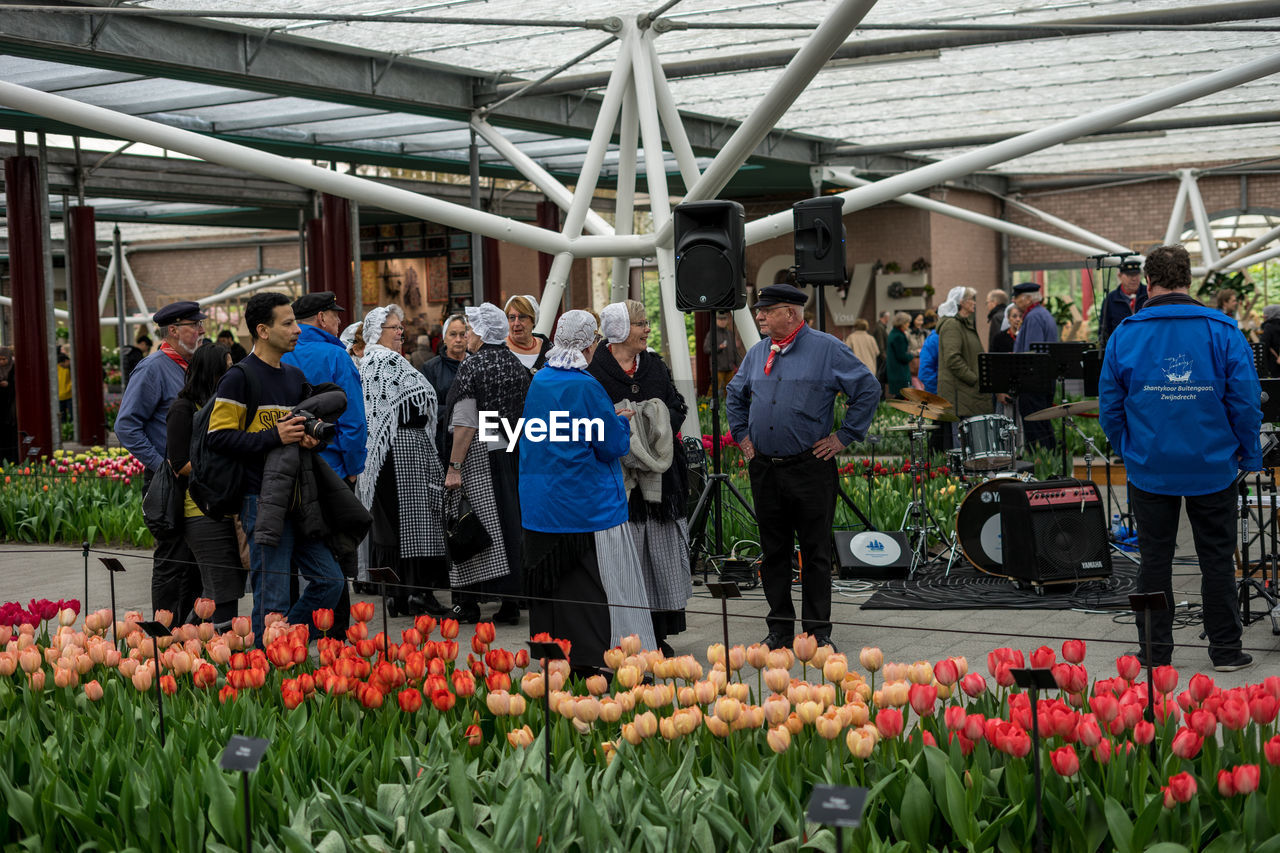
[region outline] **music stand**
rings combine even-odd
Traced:
[[[1097,349],[1089,349],[1082,353],[1082,375],[1085,398],[1095,398],[1099,396],[1100,377],[1104,351]]]
[[[1066,342],[1035,342],[1030,344],[1031,351],[1047,353],[1053,361],[1057,375],[1058,394],[1059,402],[1066,403],[1065,382],[1067,378],[1084,380],[1084,352],[1094,348],[1093,342],[1068,341]],[[1068,470],[1068,453],[1066,441],[1066,424],[1061,422],[1059,442],[1061,446],[1062,464],[1062,476],[1067,479],[1074,473]]]
[[[1029,352],[1025,353],[978,353],[979,393],[1006,394],[1012,398],[1016,421],[1018,414],[1018,396],[1023,393],[1038,393],[1052,395],[1056,376],[1052,359],[1045,353]]]
[[[1253,351],[1255,368],[1259,376],[1269,375],[1270,372],[1267,366],[1267,362],[1264,344],[1251,342],[1251,346]]]

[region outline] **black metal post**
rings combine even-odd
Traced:
[[[245,838],[245,849],[246,853],[251,853],[252,848],[251,827],[251,813],[250,794],[249,773],[246,771],[242,773],[242,788],[244,804]]]
[[[551,738],[551,727],[549,694],[550,690],[549,679],[548,659],[541,659],[544,680],[543,691],[544,729],[544,770],[546,783],[550,785],[552,759]]]
[[[113,645],[118,651],[119,647],[116,626],[117,615],[115,590],[114,581],[114,571],[108,569],[109,573],[111,605],[111,627],[112,633]]]
[[[388,606],[387,591],[387,586],[385,581],[381,581],[379,585],[382,602],[382,619],[384,628],[383,635],[383,660],[387,659],[389,644],[388,615],[387,604]]]
[[[713,443],[712,454],[713,477],[718,481],[721,471],[721,458],[720,439],[721,435],[719,386],[716,365],[718,354],[718,314],[713,314],[709,328],[711,350],[710,371]],[[714,553],[718,556],[724,553],[722,521],[722,496],[717,483],[712,499],[712,508]]]
[[[728,596],[721,596],[722,610],[722,621],[725,653],[726,677],[729,672],[729,636],[727,606]]]
[[[843,853],[844,848],[843,827],[844,826],[838,825],[835,827],[836,847],[837,853]]]
[[[158,642],[158,638],[152,638],[155,664],[155,670],[156,688],[159,722],[159,731],[162,748],[165,746],[166,740],[165,726],[162,695],[163,695],[160,682],[161,675],[160,666],[160,650]]]
[[[89,541],[82,541],[82,548],[84,564],[84,598],[82,602],[81,612],[87,615],[89,607],[88,603],[89,591],[89,564],[88,564],[90,545]]]
[[[1038,731],[1038,689],[1034,684],[1029,688],[1032,726],[1031,738],[1033,754],[1034,792],[1036,807],[1035,846],[1038,853],[1042,853],[1046,850],[1043,833],[1044,827],[1043,807],[1041,798],[1042,782],[1040,755],[1040,741]]]

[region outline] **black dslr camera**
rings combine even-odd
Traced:
[[[298,409],[291,413],[295,416],[304,418],[304,430],[305,434],[327,444],[336,436],[336,425],[325,421],[305,409]]]

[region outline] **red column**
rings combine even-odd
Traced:
[[[99,283],[97,279],[97,246],[95,230],[95,213],[93,207],[77,206],[69,209],[66,216],[69,301],[74,335],[73,350],[74,354],[76,411],[79,422],[81,443],[91,445],[105,444],[106,434],[101,357],[101,340],[97,298]]]
[[[354,299],[350,221],[350,206],[347,199],[324,193],[322,200],[325,287],[312,289],[333,291],[338,304],[348,311],[352,310]]]
[[[558,233],[561,229],[560,210],[558,206],[548,200],[536,203],[536,224],[541,227]],[[550,271],[554,256],[544,253],[539,253],[538,257],[539,265],[539,293],[544,286]]]
[[[482,237],[484,288],[483,292],[485,301],[502,307],[501,290],[501,276],[499,246],[499,241],[489,237]]]
[[[39,210],[39,166],[37,157],[17,156],[5,159],[5,190],[8,221],[15,360],[14,370],[20,450],[24,454],[31,450],[48,456],[54,450],[51,389],[49,383],[49,345],[46,323],[44,256],[45,231],[41,226]]]
[[[320,292],[331,289],[327,286],[326,253],[324,247],[324,219],[311,219],[306,221],[305,230],[305,241],[307,266],[305,282],[307,292]],[[342,307],[348,308],[347,304]]]

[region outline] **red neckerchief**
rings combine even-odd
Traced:
[[[188,361],[179,353],[166,341],[162,341],[159,350],[179,365],[185,372],[188,368]]]
[[[771,338],[772,342],[770,348],[770,352],[767,358],[764,370],[766,376],[770,374],[773,362],[776,356],[785,348],[793,342],[803,325],[803,323],[791,333],[783,339],[779,340]]]

